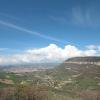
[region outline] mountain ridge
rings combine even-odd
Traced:
[[[87,56],[83,57],[73,57],[66,60],[67,61],[79,61],[86,62],[84,61],[91,62],[100,62],[100,56]]]
[[[64,61],[64,63],[70,63],[83,64],[93,64],[100,65],[100,57],[98,56],[87,56],[85,57],[76,57],[70,58]]]

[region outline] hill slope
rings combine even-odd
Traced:
[[[90,56],[86,57],[76,57],[70,58],[64,62],[100,62],[100,57],[94,56]]]
[[[63,63],[57,67],[52,71],[51,75],[53,78],[54,81],[55,79],[58,83],[57,86],[59,90],[61,90],[66,93],[70,93],[68,94],[72,96],[78,95],[82,95],[86,96],[86,94],[88,95],[87,98],[91,98],[90,95],[99,94],[100,97],[100,65],[90,64],[86,63],[88,64],[81,64],[73,63],[74,62],[78,62],[83,61],[83,62],[87,61],[91,62],[93,61],[97,61],[95,62],[99,61],[100,57],[74,57],[76,58],[71,58],[67,60]],[[93,96],[91,100],[99,100],[95,98],[97,96]],[[67,61],[73,62],[71,63],[65,63],[66,61],[69,62]],[[84,98],[84,99],[81,100],[89,100]],[[86,93],[85,95],[83,94]],[[93,99],[94,98],[96,99]]]
[[[14,84],[15,87],[17,85],[15,84],[23,85],[28,86],[26,85],[33,86],[43,86],[47,87],[47,90],[45,91],[48,91],[50,98],[49,100],[100,100],[100,65],[97,65],[94,63],[74,63],[73,62],[93,62],[99,62],[99,57],[75,57],[67,60],[58,66],[54,68],[45,70],[46,71],[40,71],[25,73],[19,73],[21,74],[8,72],[7,73],[3,72],[0,73],[1,85],[3,87],[7,87],[10,85],[8,84],[4,84],[5,80],[8,81],[8,80],[12,80]],[[11,100],[13,100],[12,98]],[[8,86],[5,86],[6,85]]]

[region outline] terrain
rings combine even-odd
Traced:
[[[10,69],[12,70],[8,70],[10,68],[5,68],[6,70],[2,69],[0,73],[0,94],[1,100],[100,100],[100,67],[99,63],[100,61],[100,57],[74,57],[76,58],[71,58],[60,64],[55,66],[56,67],[48,68],[44,67],[40,68],[40,67],[36,70],[36,67],[34,67],[35,70],[32,70],[32,67],[29,68],[33,71],[26,71],[22,72],[16,71],[13,72],[12,67]],[[31,94],[31,98],[29,99],[28,98],[29,95],[29,98]],[[5,97],[6,97],[11,99],[2,98]],[[16,99],[16,97],[19,97],[19,99]],[[32,98],[35,97],[35,99]],[[22,91],[20,92],[17,91]],[[30,95],[28,94],[31,93]],[[24,96],[26,95],[27,97]],[[38,94],[38,98],[37,96]],[[23,70],[23,67],[22,68]],[[14,95],[11,95],[12,94]]]

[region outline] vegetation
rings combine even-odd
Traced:
[[[26,85],[20,85],[15,88],[7,88],[0,91],[0,98],[1,96],[0,100],[49,100],[48,97],[47,92],[48,94],[46,87],[42,86],[37,86],[39,87],[35,86],[31,86],[33,87]]]
[[[61,65],[53,69],[48,70],[44,71],[40,71],[27,73],[19,73],[21,74],[16,73],[0,72],[0,100],[100,100],[100,67],[99,65],[89,64],[80,64],[66,63],[62,63]]]

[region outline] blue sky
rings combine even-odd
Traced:
[[[77,47],[82,50],[84,50],[86,46],[91,45],[99,45],[100,39],[100,8],[99,3],[100,5],[100,0],[8,0],[1,0],[0,5],[0,47],[1,49],[0,54],[2,55],[6,55],[23,52],[25,50],[35,48],[42,48],[47,46],[51,44],[55,44],[61,48],[64,48],[66,44],[67,45],[73,45]]]

